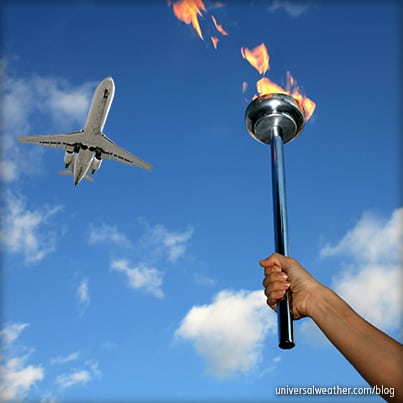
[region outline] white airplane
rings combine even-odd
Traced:
[[[29,143],[38,144],[42,146],[60,148],[65,149],[64,161],[66,170],[57,173],[62,174],[74,175],[74,184],[76,185],[84,178],[91,181],[94,179],[88,173],[94,174],[101,166],[102,159],[112,159],[130,165],[134,165],[151,171],[152,166],[115,144],[102,132],[104,127],[111,104],[114,96],[115,88],[112,77],[107,77],[98,85],[95,91],[87,117],[84,128],[82,130],[61,134],[19,137],[18,141],[24,143]]]

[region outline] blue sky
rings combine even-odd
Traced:
[[[2,3],[2,153],[0,162],[2,179],[2,336],[3,397],[50,402],[82,400],[202,400],[295,401],[295,397],[275,396],[276,386],[367,386],[362,379],[307,318],[295,323],[296,348],[285,352],[277,348],[276,316],[266,305],[261,283],[264,276],[257,262],[273,252],[269,148],[254,141],[245,130],[244,113],[260,75],[241,57],[240,48],[266,43],[271,58],[270,79],[284,86],[288,70],[318,107],[299,138],[285,147],[291,253],[321,281],[343,295],[358,312],[392,336],[401,339],[401,254],[403,209],[401,197],[401,75],[400,8],[397,2],[310,2],[250,1],[224,2],[223,8],[206,1],[207,11],[200,22],[207,38],[214,29],[208,17],[213,14],[230,35],[221,38],[216,51],[208,40],[201,41],[193,29],[176,19],[167,1],[134,2],[45,2],[7,1]],[[113,141],[155,166],[151,172],[105,160],[93,183],[83,181],[75,188],[71,178],[55,174],[63,167],[63,151],[16,143],[17,136],[71,131],[82,128],[95,85],[109,74],[115,81],[116,93],[104,131]],[[248,82],[248,92],[242,93],[242,82]]]

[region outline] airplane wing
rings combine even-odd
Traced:
[[[18,141],[22,143],[30,143],[37,144],[43,146],[57,148],[61,148],[65,149],[69,151],[73,151],[74,145],[81,142],[83,138],[82,131],[76,131],[72,132],[63,134],[47,135],[31,136],[19,137]]]
[[[116,161],[130,165],[135,165],[139,167],[143,168],[147,170],[151,170],[152,166],[124,149],[118,146],[114,143],[106,136],[104,134],[96,137],[97,141],[97,145],[102,151],[102,158],[116,160]]]
[[[84,144],[90,147],[99,148],[102,154],[101,157],[105,159],[111,159],[130,165],[135,165],[148,170],[152,170],[152,166],[129,152],[118,146],[104,134],[94,136],[93,138],[89,139],[83,136],[83,131],[76,131],[68,133],[62,134],[19,137],[18,141],[22,143],[29,143],[38,144],[42,146],[57,148],[61,148],[73,152],[75,144]]]

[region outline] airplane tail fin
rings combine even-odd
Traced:
[[[73,176],[73,172],[72,174],[71,170],[63,170],[56,172],[61,175],[69,175]],[[84,178],[89,181],[92,182],[93,182],[94,179],[90,176],[87,173]]]

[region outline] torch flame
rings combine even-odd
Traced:
[[[213,16],[211,17],[214,25],[217,31],[223,35],[223,36],[227,36],[229,34],[223,29],[222,25],[218,24],[216,18]]]
[[[269,55],[266,47],[263,43],[251,50],[247,48],[241,48],[241,53],[244,58],[254,67],[255,67],[258,72],[263,75],[269,68]]]
[[[181,0],[173,4],[173,10],[176,17],[180,20],[187,24],[191,23],[193,27],[196,31],[201,39],[204,40],[198,19],[198,16],[202,16],[202,11],[206,10],[202,0]]]
[[[211,41],[213,45],[214,49],[217,49],[218,44],[219,40],[217,37],[212,36],[211,39]]]
[[[181,21],[187,24],[191,24],[197,33],[201,40],[205,40],[204,39],[201,27],[200,28],[199,17],[203,17],[203,12],[206,12],[206,8],[202,0],[180,0],[173,3],[173,9],[175,16]],[[213,16],[211,16],[212,21],[217,32],[224,36],[229,35],[219,23],[218,25],[216,18]],[[219,40],[216,36],[211,36],[210,38],[215,49],[216,49],[218,44]],[[220,7],[222,6],[219,2],[218,5]],[[169,5],[172,4],[169,0]]]
[[[287,91],[277,84],[273,82],[268,78],[267,77],[263,77],[256,83],[256,87],[259,95],[262,95],[272,93],[277,93],[288,94]]]
[[[296,82],[296,81],[289,71],[287,74],[287,82],[286,89],[275,83],[265,76],[256,82],[256,88],[259,95],[262,95],[272,93],[279,93],[291,95],[303,111],[307,121],[311,117],[316,107],[316,103],[310,99],[301,94]],[[241,48],[241,54],[261,75],[265,74],[269,69],[269,55],[266,47],[263,43],[252,50],[245,48]]]

